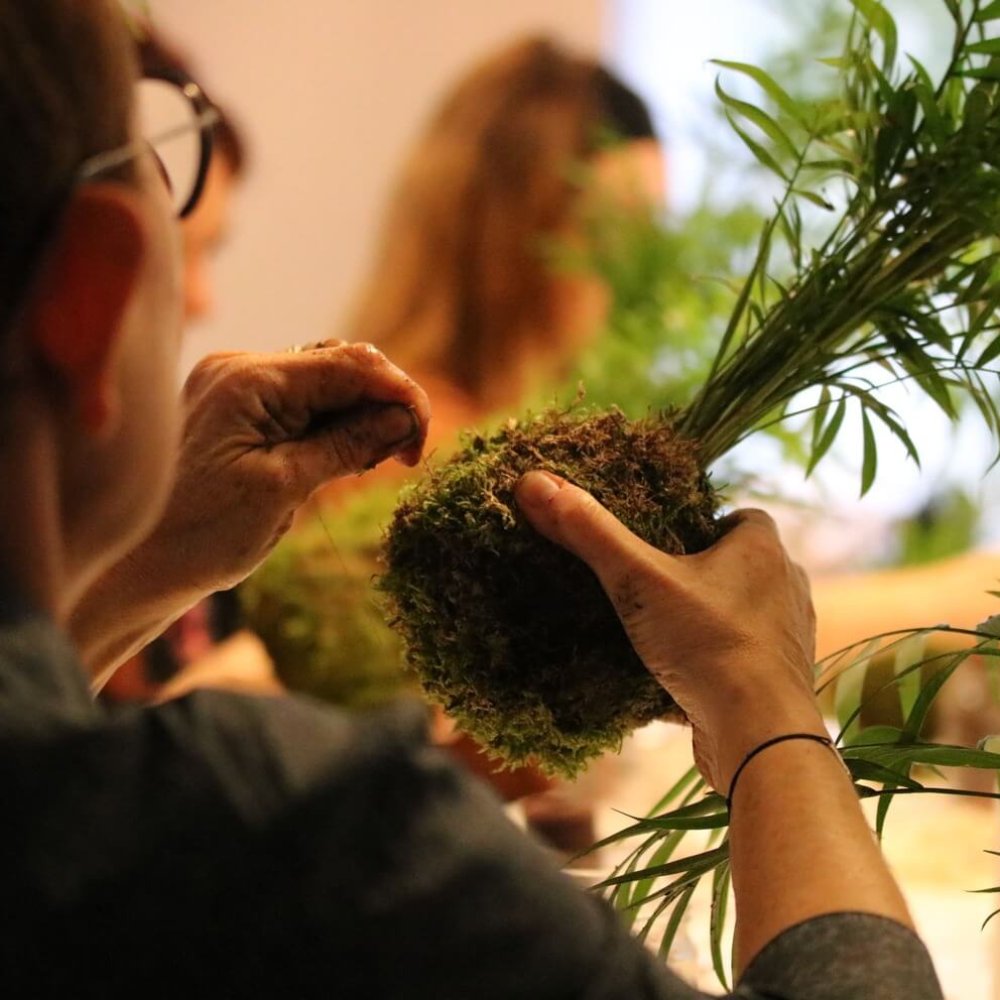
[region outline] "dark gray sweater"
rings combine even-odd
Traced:
[[[92,701],[72,651],[51,623],[11,598],[0,597],[0,900],[0,995],[9,996],[404,997],[467,1000],[542,998],[659,998],[681,1000],[705,996],[680,981],[623,930],[607,906],[575,888],[504,816],[491,794],[426,743],[424,713],[413,704],[365,717],[349,716],[297,698],[256,698],[206,691],[157,708],[109,711]],[[913,934],[891,921],[858,914],[838,914],[812,920],[779,935],[751,964],[733,996],[793,1000],[934,1000],[941,995],[927,952]]]

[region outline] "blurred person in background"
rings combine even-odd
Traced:
[[[374,258],[354,309],[340,328],[345,336],[374,343],[423,378],[435,407],[435,438],[442,443],[493,414],[514,414],[533,394],[564,379],[582,350],[600,330],[608,305],[608,290],[590,275],[558,268],[552,258],[552,247],[583,242],[587,199],[610,197],[641,212],[662,210],[665,172],[663,152],[644,101],[598,61],[567,51],[547,37],[520,39],[483,60],[449,90],[415,143],[390,196]]]

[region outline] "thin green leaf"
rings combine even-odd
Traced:
[[[792,193],[798,197],[804,198],[813,204],[827,211],[834,211],[834,205],[830,202],[816,193],[803,189],[797,188],[793,188]]]
[[[810,446],[810,451],[815,452],[829,417],[829,411],[832,400],[832,395],[828,385],[823,384],[820,390],[819,398],[813,411],[812,426],[812,434]]]
[[[920,458],[916,446],[908,432],[890,411],[879,413],[879,419],[903,445],[909,457],[920,467]]]
[[[803,170],[813,170],[825,172],[832,174],[842,174],[853,179],[855,172],[855,165],[850,160],[843,158],[830,158],[813,160],[803,162],[802,167]]]
[[[863,453],[861,483],[860,495],[864,496],[870,489],[874,482],[877,469],[877,452],[874,434],[867,409],[862,409],[863,437]]]
[[[850,0],[854,7],[881,38],[883,46],[883,68],[892,67],[895,61],[897,46],[897,32],[895,22],[885,7],[877,0]]]
[[[1000,55],[1000,38],[991,38],[976,42],[970,43],[965,46],[965,52],[973,54]]]
[[[976,364],[979,368],[985,368],[1000,355],[1000,335],[993,339],[982,352],[977,359]]]
[[[920,736],[933,703],[942,687],[961,664],[971,654],[972,650],[956,653],[942,665],[937,665],[932,675],[923,682],[921,689],[905,721],[903,738],[908,741],[916,740]]]
[[[913,90],[924,116],[924,125],[934,140],[939,145],[945,141],[950,132],[949,123],[939,108],[934,90],[930,83],[921,81],[914,86]]]
[[[733,118],[727,115],[730,125],[755,157],[765,168],[779,176],[783,181],[787,182],[788,178],[784,170],[774,157],[759,143],[755,140],[743,129],[738,126]]]
[[[741,116],[753,124],[770,139],[773,144],[792,160],[799,159],[799,150],[777,122],[763,110],[750,103],[736,98],[726,93],[721,84],[720,78],[716,77],[715,92],[722,103],[732,112]]]
[[[802,106],[763,69],[746,63],[719,59],[712,59],[712,63],[721,67],[732,70],[748,77],[758,84],[779,108],[792,119],[805,127],[807,123],[807,117]]]
[[[828,451],[838,434],[846,413],[846,397],[841,396],[835,408],[833,415],[818,437],[814,436],[815,442],[812,447],[808,463],[804,475],[809,476]]]
[[[722,952],[722,945],[730,885],[730,868],[728,862],[718,865],[713,874],[711,900],[710,933],[710,946],[714,971],[720,983],[727,992],[730,988],[725,961]]]
[[[708,815],[700,816],[680,817],[672,815],[645,819],[640,824],[643,828],[665,830],[710,830],[724,827],[727,823],[727,818],[725,810]]]
[[[916,764],[995,770],[1000,768],[1000,754],[964,747],[933,743],[909,743],[905,744],[845,747],[842,752],[845,758],[849,756],[867,760],[885,767],[902,772],[903,768]]]
[[[997,66],[992,64],[985,67],[972,67],[957,71],[957,75],[961,77],[991,82],[995,82],[1000,81],[1000,66]]]
[[[847,668],[837,676],[835,695],[835,713],[841,729],[838,738],[838,742],[849,738],[861,707],[865,676],[881,644],[879,639],[871,639],[862,649]]]
[[[922,683],[920,667],[924,660],[927,644],[926,635],[918,633],[905,640],[896,650],[893,665],[893,671],[897,681],[896,686],[904,719],[909,718],[920,694]]]
[[[853,758],[847,761],[850,773],[855,781],[870,781],[885,785],[896,784],[915,790],[923,789],[923,785],[914,780],[873,761],[866,760],[862,758]]]
[[[724,847],[705,852],[661,865],[651,866],[626,876],[612,876],[597,884],[601,888],[619,884],[628,881],[634,881],[640,878],[665,876],[698,869],[710,870],[721,860],[728,856],[728,847]]]
[[[660,956],[667,956],[672,947],[684,916],[687,910],[694,892],[697,887],[697,881],[682,893],[678,898],[667,922],[658,948]]]
[[[865,747],[875,745],[892,745],[900,742],[904,731],[899,727],[886,724],[866,725],[844,746],[854,746]]]
[[[644,903],[656,879],[652,877],[637,878],[633,881],[620,883],[623,890],[623,895],[619,909],[628,911],[622,915],[629,927],[636,916],[638,907]],[[662,842],[654,853],[650,860],[650,867],[660,867],[667,864],[683,838],[683,832],[678,831],[664,837]]]
[[[687,868],[683,869],[679,877],[664,887],[648,895],[644,902],[648,904],[662,898],[676,898],[685,888],[711,871],[720,864],[728,860],[729,854],[728,842],[720,846],[686,859],[689,863]]]
[[[881,840],[883,836],[888,813],[895,798],[894,794],[886,794],[878,800],[876,807],[875,828],[876,837]],[[909,768],[905,768],[904,772],[897,775],[894,779],[883,784],[883,791],[890,792],[904,786],[904,782],[909,780]]]
[[[724,364],[753,291],[756,276],[766,270],[775,223],[773,219],[764,224],[753,264],[740,290],[732,310],[727,326],[715,355],[709,375],[709,382]]]

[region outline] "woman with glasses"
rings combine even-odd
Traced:
[[[0,207],[0,285],[9,311],[0,331],[5,392],[0,397],[0,842],[0,988],[5,996],[288,996],[483,998],[698,996],[626,933],[609,910],[576,890],[505,821],[492,799],[424,742],[422,716],[400,708],[359,720],[293,697],[256,698],[214,691],[147,708],[111,710],[91,699],[79,658],[111,665],[191,603],[250,572],[317,483],[388,458],[418,462],[429,415],[426,395],[372,347],[350,345],[270,356],[218,355],[195,368],[179,405],[173,387],[182,315],[180,244],[175,212],[192,205],[207,149],[204,114],[187,85],[169,117],[143,116],[143,132],[134,131],[133,103],[153,89],[136,83],[129,38],[112,0],[1,0],[0,10]],[[521,483],[520,502],[537,528],[586,559],[613,595],[626,578],[641,601],[625,623],[650,669],[668,680],[694,724],[700,763],[713,784],[731,793],[733,872],[738,901],[738,997],[939,1000],[935,977],[834,754],[818,737],[816,708],[802,693],[812,635],[807,589],[763,515],[743,513],[721,544],[691,562],[648,551],[581,491],[537,472]],[[182,161],[162,151],[184,135],[194,139]],[[771,713],[748,711],[747,697],[763,688]]]

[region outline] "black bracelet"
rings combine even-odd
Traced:
[[[811,733],[791,733],[774,737],[760,744],[746,754],[737,768],[731,780],[726,800],[728,811],[732,811],[733,796],[737,782],[744,769],[752,759],[767,748],[785,741],[801,739],[824,744],[836,753],[835,745],[829,737]]]

